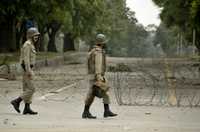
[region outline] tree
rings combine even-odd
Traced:
[[[71,28],[66,30],[65,31],[65,36],[64,51],[69,50],[74,50],[74,44],[75,40],[81,38],[88,42],[89,41],[91,41],[91,38],[87,36],[94,36],[99,29],[101,29],[101,31],[105,31],[105,27],[103,27],[103,23],[99,23],[106,17],[104,15],[106,6],[105,1],[99,0],[88,0],[84,1],[76,0],[72,0],[71,5],[72,6],[71,9],[70,13],[71,17]],[[104,23],[107,23],[105,20]],[[111,17],[109,16],[108,16],[109,18]]]
[[[193,0],[192,2],[192,6],[190,7],[191,11],[192,24],[193,24],[194,29],[196,32],[196,43],[195,43],[198,50],[199,57],[200,55],[200,38],[197,36],[200,36],[200,20],[199,16],[200,12],[200,1],[198,0]]]
[[[177,0],[173,1],[167,0],[153,0],[158,6],[162,8],[162,11],[160,15],[161,19],[167,26],[167,27],[176,26],[178,27],[180,31],[183,35],[187,41],[192,42],[192,38],[193,36],[192,34],[194,29],[196,32],[196,36],[198,36],[200,33],[200,28],[199,15],[198,15],[200,11],[200,4],[199,0]],[[198,50],[198,54],[200,55],[200,39],[199,37],[196,37],[196,42],[195,44]]]
[[[135,13],[128,8],[126,6],[125,1],[116,1],[112,0],[114,1],[109,1],[111,2],[109,6],[110,6],[109,10],[106,11],[110,11],[111,16],[110,21],[111,19],[111,24],[108,24],[111,26],[110,35],[111,36],[110,39],[108,46],[108,53],[112,56],[143,56],[145,52],[144,49],[146,43],[145,41],[148,35],[146,31],[143,26],[137,23],[137,19],[135,17]]]
[[[35,0],[31,3],[32,5],[30,10],[34,11],[28,16],[34,16],[34,21],[35,19],[38,23],[38,26],[40,30],[42,36],[46,33],[48,33],[49,37],[48,47],[48,51],[56,52],[57,50],[55,44],[55,37],[57,32],[61,27],[62,25],[67,24],[68,24],[70,20],[68,20],[68,14],[67,12],[69,9],[70,2],[69,2],[65,0],[53,0],[45,1]],[[41,45],[40,48],[40,50],[44,50],[43,45]]]
[[[19,1],[17,0],[8,1],[6,0],[2,0],[0,3],[0,36],[1,34],[0,39],[1,43],[0,47],[0,51],[15,51],[17,46],[16,45],[16,39],[15,34],[16,36],[16,30],[15,26],[16,26],[17,19],[16,15],[21,14],[22,11],[17,7],[19,7],[18,5]]]
[[[167,56],[177,55],[176,54],[176,43],[177,39],[178,31],[176,27],[167,28],[165,25],[166,24],[161,23],[159,27],[157,28],[155,38],[154,36],[154,40],[153,42],[155,46],[161,46],[162,50],[164,51]]]
[[[64,0],[51,0],[47,1],[33,0],[12,0],[6,1],[8,0],[2,0],[0,3],[0,12],[1,10],[0,16],[0,20],[1,36],[3,41],[2,44],[1,49],[3,49],[6,51],[12,50],[13,51],[17,50],[18,45],[15,45],[20,43],[16,42],[16,29],[20,30],[18,35],[17,36],[17,40],[19,41],[22,36],[25,36],[26,28],[24,28],[27,20],[31,20],[35,21],[38,26],[42,36],[48,31],[50,38],[49,46],[48,46],[50,51],[56,51],[55,44],[55,34],[60,27],[61,24],[66,23],[67,19],[66,17],[67,13],[65,13],[67,9],[68,1]],[[40,49],[43,50],[42,44]]]

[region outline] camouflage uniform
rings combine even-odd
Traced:
[[[20,63],[23,69],[23,93],[17,98],[11,101],[11,103],[16,111],[19,113],[20,113],[20,109],[19,109],[21,101],[23,100],[25,104],[23,114],[37,114],[37,112],[32,111],[30,107],[30,105],[32,102],[32,97],[35,91],[35,88],[33,82],[34,73],[32,68],[34,67],[36,58],[36,51],[34,45],[35,44],[39,41],[39,36],[40,34],[37,29],[37,28],[32,27],[34,28],[29,28],[27,32],[27,40],[24,44],[21,49]]]
[[[95,96],[94,89],[94,85],[97,80],[102,80],[102,82],[105,78],[104,77],[106,69],[106,58],[105,51],[102,49],[98,47],[94,47],[89,53],[88,64],[89,82],[89,91],[86,98],[85,103],[87,105],[91,105],[93,101]],[[101,91],[99,91],[101,95],[97,96],[101,98],[103,98],[103,103],[106,104],[110,104],[110,101],[108,93],[100,88],[96,88]]]
[[[32,101],[32,97],[35,91],[35,88],[33,82],[34,73],[32,69],[35,63],[36,55],[36,51],[32,41],[31,40],[27,40],[24,44],[21,50],[20,64],[24,65],[22,66],[24,71],[23,74],[23,92],[21,96],[20,96],[24,101],[26,103],[31,103]],[[32,76],[28,76],[28,73],[32,74],[30,75]]]
[[[106,56],[104,48],[107,41],[105,38],[106,37],[102,34],[98,34],[96,37],[96,45],[89,53],[88,64],[89,82],[89,90],[85,101],[85,105],[84,110],[82,114],[82,118],[84,118],[95,119],[96,117],[91,114],[89,110],[91,105],[94,100],[95,96],[101,98],[103,98],[104,110],[104,117],[110,117],[117,116],[117,114],[111,112],[110,107],[109,109],[110,99],[108,93],[109,87],[107,84],[107,82],[104,76],[105,76],[106,66]]]

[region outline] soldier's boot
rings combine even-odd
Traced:
[[[96,119],[96,116],[93,116],[89,111],[90,106],[86,105],[85,104],[84,112],[82,114],[82,118],[84,119],[88,118],[89,119]]]
[[[118,115],[112,112],[111,111],[108,104],[104,104],[104,116],[105,118],[110,117],[112,117],[116,116]]]
[[[23,113],[24,115],[27,114],[35,115],[39,113],[33,111],[32,109],[31,111],[30,104],[29,103],[25,103],[25,107]]]
[[[21,101],[23,100],[21,99],[23,98],[19,97],[18,98],[13,100],[10,102],[13,106],[15,110],[19,113],[20,113],[20,109],[19,109]]]

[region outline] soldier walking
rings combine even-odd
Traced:
[[[20,113],[20,109],[19,109],[21,101],[23,100],[25,104],[23,114],[29,114],[34,115],[39,113],[33,111],[30,107],[30,105],[32,102],[32,97],[35,91],[35,88],[33,84],[33,79],[34,75],[33,68],[35,63],[36,57],[36,52],[34,44],[37,44],[39,40],[40,34],[37,28],[33,27],[27,30],[27,40],[23,45],[21,49],[20,63],[23,69],[23,91],[21,95],[17,98],[11,101],[11,103],[16,111],[19,113]]]
[[[95,97],[102,98],[103,98],[104,110],[104,117],[111,117],[116,116],[118,115],[112,112],[111,111],[109,107],[110,101],[108,93],[109,87],[105,78],[106,64],[106,56],[104,48],[105,50],[106,39],[105,35],[101,34],[98,34],[95,41],[96,45],[91,50],[89,53],[88,64],[89,82],[89,89],[85,102],[84,112],[82,114],[82,118],[84,118],[95,119],[96,117],[91,114],[89,110],[91,105],[93,102]]]

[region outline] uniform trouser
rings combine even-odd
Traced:
[[[90,79],[89,82],[89,90],[86,97],[85,104],[86,105],[91,105],[93,103],[95,96],[93,92],[94,88],[93,90],[93,86],[95,81],[94,79]],[[102,95],[104,105],[105,104],[110,104],[110,100],[109,96],[107,92],[103,92]]]
[[[20,97],[24,100],[25,103],[30,103],[28,104],[32,103],[32,98],[35,91],[35,88],[33,84],[33,78],[32,80],[33,77],[30,78],[30,76],[29,78],[25,72],[23,75],[23,91]]]

